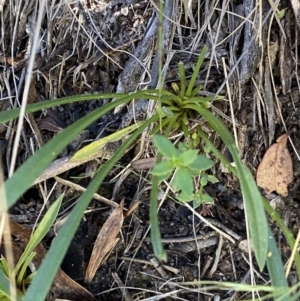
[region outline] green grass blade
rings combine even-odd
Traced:
[[[183,62],[179,62],[178,67],[179,72],[180,86],[180,98],[183,99],[186,91],[186,82],[185,82],[186,80],[185,71]]]
[[[199,57],[196,65],[194,70],[186,92],[186,96],[191,96],[193,89],[195,86],[196,79],[199,73],[199,71],[204,60],[206,54],[208,50],[208,47],[205,45],[202,50]]]
[[[265,210],[266,210],[274,221],[275,221],[282,231],[288,243],[291,250],[293,250],[295,243],[295,239],[292,233],[286,226],[283,221],[278,214],[271,206],[268,201],[264,198],[263,197],[263,202]],[[294,259],[297,271],[298,277],[299,280],[300,278],[300,256],[298,252],[295,253],[295,257]]]
[[[118,141],[132,132],[138,128],[141,124],[142,123],[137,123],[117,131],[114,133],[98,140],[93,142],[82,148],[74,154],[70,161],[74,161],[83,160],[90,158],[97,154],[101,148],[102,148],[108,143],[114,142]]]
[[[10,284],[9,280],[4,273],[2,269],[0,269],[0,293],[8,298],[10,297]]]
[[[28,256],[31,256],[31,254],[34,249],[42,240],[48,232],[55,220],[59,211],[64,195],[62,194],[50,207],[41,221],[39,225],[30,239],[16,266],[15,269],[15,274],[18,275],[19,273],[19,269],[23,266],[24,262]]]
[[[297,286],[296,284],[295,287],[290,288],[292,289],[290,290],[295,292],[296,291],[298,292],[294,293],[296,294],[292,296],[289,301],[298,301],[300,296],[300,291],[297,291],[298,288],[299,290],[299,282]]]
[[[123,97],[127,95],[128,94],[121,94],[107,93],[105,94],[101,94],[81,95],[73,96],[56,99],[43,101],[41,102],[36,103],[27,105],[26,109],[26,113],[32,113],[40,110],[71,103],[76,102],[82,101],[86,101],[98,99],[110,98]],[[15,109],[0,112],[0,122],[6,122],[16,118],[18,118],[20,111],[20,107]]]
[[[5,275],[9,275],[10,273],[10,272],[6,258],[5,258],[1,256],[0,259],[0,268],[4,273]]]
[[[51,286],[53,280],[63,258],[74,235],[82,217],[83,213],[86,209],[95,192],[96,192],[108,173],[122,156],[128,147],[135,142],[144,129],[159,118],[158,115],[155,115],[148,120],[126,140],[109,161],[103,166],[94,179],[89,185],[86,191],[84,192],[71,212],[67,220],[59,232],[52,244],[47,254],[45,259],[37,272],[37,274],[33,280],[27,291],[23,301],[44,300]]]
[[[251,241],[259,268],[262,270],[266,261],[268,246],[268,225],[263,205],[263,199],[261,195],[250,171],[242,162],[239,156],[239,153],[232,136],[228,129],[224,126],[222,122],[206,109],[196,105],[187,105],[186,107],[197,111],[207,120],[210,125],[219,135],[230,151],[236,165],[237,175],[239,179],[245,205],[245,212],[247,215],[249,226]]]
[[[177,114],[173,114],[175,115],[171,117],[166,117],[161,120],[160,124],[155,127],[154,128],[151,133],[151,135],[158,134],[156,133],[160,132],[161,128],[163,128],[171,123],[174,125],[174,120],[178,120],[181,114],[181,113]]]
[[[152,186],[150,196],[150,216],[151,232],[151,236],[152,244],[155,256],[160,260],[167,261],[167,255],[163,247],[161,239],[161,235],[159,226],[158,213],[158,192],[159,178],[156,176],[152,176],[151,182]],[[168,126],[164,134],[164,138],[165,136],[166,140],[170,133],[173,128],[177,118],[175,115],[173,118],[168,119],[169,121]],[[157,157],[156,164],[160,163],[162,159],[162,154],[158,153]]]
[[[40,174],[58,155],[66,146],[69,143],[83,130],[88,127],[91,123],[95,121],[117,106],[132,100],[132,95],[128,95],[97,109],[74,123],[57,135],[47,143],[33,155],[14,173],[12,177],[7,180],[5,184],[5,188],[7,200],[7,207],[11,207],[26,190],[31,186],[34,181]],[[15,188],[17,184],[18,189]]]
[[[270,227],[268,225],[269,241],[269,252],[267,258],[267,265],[271,281],[273,287],[285,288],[288,290],[289,286],[288,285],[287,280],[285,277],[285,272],[281,258],[272,232],[271,231]],[[274,300],[276,301],[280,300],[285,301],[289,301],[291,296],[288,294],[286,294],[283,299],[282,296],[274,296]]]
[[[152,187],[150,195],[150,210],[151,232],[151,239],[154,253],[156,257],[160,260],[167,261],[167,255],[165,251],[164,250],[161,240],[161,235],[159,226],[158,215],[157,208],[158,210],[157,202],[158,202],[157,198],[158,192],[158,177],[156,176],[152,176]],[[161,160],[161,155],[160,154],[157,161]]]
[[[234,175],[237,176],[236,170],[217,148],[214,145],[210,140],[202,129],[198,129],[198,133],[201,138],[203,139],[206,144],[215,155],[223,164],[227,169],[230,172]]]
[[[32,252],[28,254],[27,255],[22,261],[23,265],[22,264],[18,270],[17,278],[16,285],[19,288],[21,288],[23,283],[22,283],[26,275],[26,271],[30,263],[35,256],[37,254],[34,252]]]
[[[109,93],[85,95],[80,95],[67,97],[51,100],[43,101],[38,103],[27,105],[25,113],[31,113],[45,109],[75,102],[84,101],[89,101],[97,99],[104,99],[111,98],[117,99],[125,97],[129,97],[131,99],[138,98],[153,99],[157,99],[157,91],[153,89],[152,90],[148,89],[150,90],[145,90],[130,94],[126,93],[119,93],[121,94],[113,93]],[[0,122],[6,122],[14,119],[18,117],[20,112],[20,108],[16,108],[18,109],[14,109],[0,112]]]

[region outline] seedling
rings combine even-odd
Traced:
[[[22,298],[24,295],[27,288],[37,272],[32,272],[28,274],[28,267],[35,255],[34,249],[41,241],[45,236],[54,222],[57,216],[64,195],[62,194],[50,207],[41,221],[39,225],[30,239],[24,251],[18,261],[13,271],[9,271],[7,260],[3,256],[0,260],[0,300],[11,301],[10,295],[9,282],[10,276],[15,277],[17,298]]]
[[[213,199],[207,194],[203,192],[203,187],[210,181],[218,181],[215,177],[205,173],[205,170],[208,170],[215,163],[204,155],[199,155],[197,150],[186,148],[181,145],[180,149],[177,149],[169,140],[162,136],[155,135],[153,138],[155,145],[160,153],[167,159],[156,165],[152,171],[152,174],[157,176],[160,181],[167,180],[174,171],[175,173],[171,186],[176,193],[177,191],[177,200],[184,202],[194,201],[194,205],[197,207],[203,202],[208,203],[212,203]],[[200,175],[200,187],[195,193],[195,188],[193,182],[193,178]]]

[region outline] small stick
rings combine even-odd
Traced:
[[[198,235],[194,236],[183,237],[165,238],[163,238],[161,239],[162,243],[176,243],[191,242],[197,240],[206,240],[210,237],[215,236],[218,234],[214,231],[203,235],[203,234]],[[150,237],[146,237],[144,240],[144,241],[149,242],[151,242],[151,238]]]
[[[119,277],[117,273],[113,272],[112,275],[118,286],[125,301],[133,301],[133,299],[131,295],[125,286],[122,281]]]
[[[215,226],[220,228],[223,229],[223,230],[234,238],[239,241],[243,238],[242,237],[224,225],[220,222],[212,218],[206,218],[207,221]]]
[[[139,263],[153,266],[155,265],[150,261],[143,260],[139,259],[129,258],[131,257],[125,257],[124,256],[120,257],[121,260],[130,261]],[[164,269],[169,271],[175,274],[179,274],[180,270],[177,269],[163,264],[162,266]]]
[[[237,276],[236,272],[235,263],[234,261],[232,249],[230,245],[228,245],[230,254],[231,261],[232,265],[232,269],[235,281],[237,281]]]
[[[208,255],[206,259],[203,267],[202,270],[200,277],[203,278],[204,278],[207,271],[213,261],[213,257],[209,256]]]
[[[222,235],[220,235],[218,247],[217,249],[215,258],[214,263],[209,273],[210,276],[212,276],[215,272],[217,268],[220,258],[222,248],[223,244],[223,239]]]
[[[81,191],[82,192],[86,191],[86,188],[83,187],[70,181],[65,180],[59,177],[55,176],[54,179],[58,182],[64,185],[74,189],[77,191]],[[93,196],[93,198],[99,201],[111,206],[115,208],[119,206],[119,204],[108,199],[99,195],[100,194],[94,193]]]
[[[221,235],[222,235],[227,238],[227,239],[233,243],[235,243],[235,240],[227,234],[222,231],[216,227],[206,219],[203,217],[197,212],[187,203],[185,203],[185,206],[189,208],[191,211],[192,212],[203,222],[216,231]]]
[[[157,259],[158,258],[154,257],[150,259],[150,261],[153,265],[154,267],[161,276],[163,278],[167,278],[167,276],[168,276],[166,271]]]

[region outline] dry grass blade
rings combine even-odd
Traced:
[[[122,226],[124,218],[123,214],[123,210],[124,200],[122,200],[119,207],[114,210],[101,229],[95,242],[91,257],[87,268],[85,278],[85,282],[87,283],[91,282],[97,270],[107,257],[107,256],[115,245],[115,240]]]
[[[70,181],[65,180],[59,177],[54,177],[57,182],[69,187],[77,191],[82,191],[83,193],[87,189],[77,184]],[[115,207],[115,208],[119,206],[119,204],[95,193],[93,197],[93,198],[110,206]]]
[[[112,273],[112,275],[115,281],[120,289],[120,290],[125,301],[133,301],[133,299],[129,292],[120,278],[117,273],[113,272],[115,273]]]
[[[257,170],[257,184],[261,187],[269,194],[273,191],[275,191],[284,197],[288,195],[287,187],[293,180],[293,169],[291,157],[286,147],[288,136],[288,134],[284,134],[277,139],[277,143],[273,144],[267,151],[264,156]]]

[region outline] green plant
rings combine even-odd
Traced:
[[[11,277],[15,277],[16,289],[16,294],[18,298],[23,298],[26,290],[30,284],[36,272],[30,273],[28,276],[28,267],[30,263],[36,254],[34,251],[35,247],[39,244],[48,232],[50,228],[53,224],[56,218],[60,208],[64,195],[61,195],[49,208],[32,236],[31,236],[25,249],[18,261],[13,271],[9,270],[7,261],[3,256],[0,260],[0,299],[4,301],[10,301],[11,295],[10,288],[12,287],[9,283]]]
[[[201,87],[195,87],[195,82],[201,66],[207,52],[207,47],[204,47],[201,52],[190,81],[187,86],[184,68],[180,62],[179,67],[180,89],[175,85],[173,85],[175,93],[163,93],[158,109],[162,121],[160,127],[168,125],[164,134],[167,138],[171,130],[178,129],[182,130],[187,138],[188,134],[188,122],[189,118],[194,118],[198,113],[207,121],[211,128],[217,132],[231,153],[236,166],[236,173],[240,181],[245,204],[251,238],[258,265],[262,269],[266,261],[268,245],[266,243],[268,235],[267,224],[267,220],[264,211],[261,195],[250,171],[241,161],[237,147],[231,134],[223,123],[208,110],[209,104],[213,97],[202,97],[197,95]],[[152,238],[157,245],[155,248],[157,254],[161,259],[166,257],[160,242],[159,244],[160,236],[158,226],[152,226],[158,224],[156,218],[156,213],[157,204],[155,207],[156,192],[152,196],[151,210],[153,210],[151,216],[152,234]],[[153,186],[159,181],[154,178]],[[256,227],[259,221],[260,228]],[[162,158],[158,158],[158,163],[161,159]]]
[[[185,74],[182,64],[179,64],[180,90],[177,85],[172,85],[175,93],[171,93],[166,96],[162,96],[161,102],[158,110],[160,117],[165,119],[161,122],[160,129],[165,125],[168,125],[167,129],[164,134],[166,138],[172,130],[179,128],[183,130],[185,137],[188,137],[188,121],[189,117],[194,117],[196,112],[203,117],[209,125],[221,138],[229,150],[235,163],[235,170],[213,145],[202,130],[200,129],[197,135],[203,139],[211,150],[240,181],[245,207],[245,212],[248,224],[252,245],[259,268],[262,270],[266,261],[272,282],[276,286],[289,287],[282,271],[284,271],[282,262],[275,244],[274,239],[268,242],[270,230],[264,210],[264,199],[261,194],[248,167],[241,160],[234,139],[224,124],[208,110],[210,99],[201,97],[196,95],[201,87],[194,87],[196,78],[208,48],[204,47],[200,55],[191,79],[188,85],[186,85]],[[175,165],[174,160],[169,160],[169,162],[157,166],[153,173],[151,197],[151,235],[155,252],[159,258],[165,260],[167,256],[162,247],[157,217],[157,195],[158,191],[157,187],[160,179],[169,175],[167,172],[163,173],[163,165],[170,173],[170,169],[181,168],[179,180],[183,181],[181,185],[175,180],[175,188],[181,189],[181,195],[185,199],[185,192],[191,197],[191,190],[193,187],[190,180],[191,174],[179,164]],[[158,156],[157,163],[161,164],[162,155],[168,154],[169,158],[180,156],[171,146],[167,146],[172,150],[166,151],[167,144],[164,148],[157,145],[161,154]],[[281,300],[289,300],[289,293]],[[206,185],[205,176],[201,185]],[[182,175],[187,176],[184,182]],[[267,257],[268,252],[273,255]]]
[[[181,150],[175,148],[169,140],[162,136],[155,135],[153,138],[155,145],[161,154],[167,158],[155,166],[156,167],[152,170],[152,174],[157,176],[160,182],[161,181],[165,180],[175,171],[174,177],[171,183],[171,186],[175,192],[180,191],[175,198],[183,202],[188,202],[193,200],[195,207],[199,206],[202,202],[210,203],[214,200],[208,195],[203,192],[203,188],[207,183],[209,181],[215,181],[216,179],[211,175],[207,175],[204,171],[210,168],[215,163],[204,155],[198,155],[198,150],[188,149],[182,145]],[[201,175],[200,184],[200,189],[194,192],[193,178],[200,175]]]

